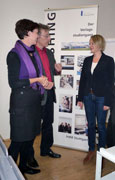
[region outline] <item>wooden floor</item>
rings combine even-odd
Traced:
[[[91,163],[87,165],[83,165],[83,159],[86,155],[86,153],[81,151],[73,150],[68,149],[59,147],[52,147],[52,149],[53,151],[61,154],[63,156],[59,159],[55,159],[48,157],[42,157],[38,154],[40,154],[39,145],[40,147],[40,137],[37,137],[35,140],[34,146],[35,150],[35,157],[39,164],[40,165],[41,173],[34,175],[27,175],[28,180],[86,180],[95,180],[95,163],[96,165],[95,158],[94,158]],[[114,164],[109,161],[105,160],[105,164],[103,170],[103,175],[107,174],[113,171],[115,171],[115,167]],[[7,148],[10,142],[9,140],[7,141],[5,141]]]

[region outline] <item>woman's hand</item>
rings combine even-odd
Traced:
[[[77,105],[82,109],[83,107],[83,102],[79,101],[78,101]]]
[[[48,78],[46,76],[42,76],[38,78],[38,81],[43,87],[48,86]]]
[[[38,82],[46,89],[51,89],[54,85],[54,83],[47,80],[49,79],[45,76],[42,76],[40,77],[28,79],[30,80],[30,84],[37,82]]]
[[[108,106],[103,106],[103,110],[105,111],[110,109],[110,107]]]
[[[48,90],[53,89],[51,88],[55,85],[53,84],[55,83],[48,81],[48,85],[43,87]]]
[[[31,78],[29,79],[30,83],[30,84],[39,82],[43,87],[48,85],[48,78],[44,76],[40,76],[42,77]]]
[[[39,77],[41,78],[37,78],[40,80],[38,82],[46,89],[50,90],[53,86],[55,84],[52,82],[48,81],[48,78],[44,76]]]

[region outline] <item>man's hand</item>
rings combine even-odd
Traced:
[[[61,72],[62,71],[62,67],[61,63],[56,63],[55,65],[55,69],[57,72]]]

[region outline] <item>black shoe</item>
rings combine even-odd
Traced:
[[[56,153],[55,153],[50,149],[51,150],[47,153],[41,153],[41,156],[48,156],[54,158],[61,158],[61,155]]]
[[[23,167],[19,167],[19,168],[22,173],[23,174],[27,173],[28,174],[32,174],[30,175],[36,174],[41,172],[40,169],[33,169],[27,166],[25,167],[21,168]]]
[[[34,168],[39,167],[39,165],[35,159],[34,157],[32,158],[30,158],[27,163],[29,166]]]
[[[48,156],[52,157],[53,158],[61,158],[61,155],[56,153],[55,153],[50,149],[49,153],[48,151]]]

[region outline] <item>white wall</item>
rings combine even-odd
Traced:
[[[0,0],[0,134],[1,134],[3,138],[9,138],[10,127],[9,126],[9,116],[8,112],[9,104],[9,99],[10,89],[8,85],[7,77],[7,73],[6,58],[8,51],[13,47],[15,42],[17,38],[14,29],[16,21],[22,18],[28,18],[38,22],[44,23],[44,9],[51,8],[49,9],[56,8],[63,8],[74,7],[90,5],[94,5],[98,4],[99,5],[99,9],[98,24],[97,32],[101,34],[106,38],[115,38],[115,25],[114,21],[115,15],[115,0],[62,0],[8,0]]]

